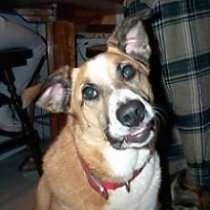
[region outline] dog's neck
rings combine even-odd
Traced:
[[[153,150],[153,148],[150,148],[150,154],[144,164],[139,168],[133,171],[133,174],[131,178],[125,182],[110,182],[102,180],[98,177],[91,173],[91,171],[87,163],[80,154],[77,149],[77,153],[80,160],[80,162],[84,171],[88,182],[93,189],[99,193],[103,197],[106,199],[108,199],[109,195],[108,191],[111,190],[115,190],[118,188],[122,187],[126,187],[126,189],[129,193],[130,189],[130,184],[141,172],[150,160],[152,156]]]

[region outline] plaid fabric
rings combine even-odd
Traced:
[[[178,127],[183,145],[186,158],[188,165],[193,176],[200,185],[210,185],[210,37],[210,0],[127,0],[125,3],[125,11],[126,15],[132,15],[146,8],[150,8],[155,16],[152,26],[159,42],[162,53],[161,57],[162,73],[163,82],[169,99],[172,105],[176,118],[176,126]]]

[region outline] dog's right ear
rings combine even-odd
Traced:
[[[67,112],[68,106],[70,102],[71,94],[71,86],[70,67],[68,66],[63,66],[54,73],[50,75],[44,84],[42,85],[39,96],[37,98],[36,105],[48,111],[56,113],[60,113]]]

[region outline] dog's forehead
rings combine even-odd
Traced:
[[[126,65],[130,65],[140,73],[144,74],[147,78],[148,74],[148,68],[143,64],[142,63],[135,60],[120,51],[116,50],[107,50],[106,52],[99,54],[87,61],[83,64],[74,70],[72,83],[73,82],[73,87],[81,87],[85,84],[88,83],[92,83],[98,85],[102,87],[105,86],[110,88],[108,89],[115,89],[117,84],[118,86],[119,84],[119,71],[116,71],[122,66]]]
[[[112,80],[113,74],[116,72],[114,71],[117,67],[117,66],[118,63],[116,55],[115,57],[112,56],[108,53],[102,53],[104,54],[100,54],[95,57],[87,62],[86,65],[86,76],[91,80],[97,81],[106,82],[106,84],[110,84],[111,85],[113,81]]]

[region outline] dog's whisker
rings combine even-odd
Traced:
[[[161,108],[157,106],[153,106],[153,107],[155,114],[155,122],[158,127],[164,124],[165,126],[166,124],[166,116],[165,111]]]

